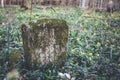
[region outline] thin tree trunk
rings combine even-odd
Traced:
[[[101,0],[100,9],[102,9],[103,0]]]
[[[82,0],[82,8],[85,9],[85,6],[86,0]]]
[[[9,1],[9,5],[11,5],[11,0]]]
[[[1,0],[1,7],[4,8],[4,0]]]
[[[81,9],[81,6],[82,0],[79,0],[79,6]]]
[[[61,5],[63,6],[67,5],[65,4],[66,2],[66,0],[61,0]]]
[[[87,0],[86,3],[86,8],[87,10],[90,6],[89,7],[90,1],[91,0]]]
[[[48,5],[52,6],[52,2],[54,1],[50,0],[50,3]]]
[[[26,9],[30,9],[31,7],[31,0],[23,0],[22,3],[21,7],[22,7]]]

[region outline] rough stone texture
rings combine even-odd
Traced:
[[[34,62],[40,65],[41,66],[45,64],[48,64],[50,62],[56,63],[54,64],[57,65],[61,64],[66,60],[67,56],[67,49],[68,33],[68,27],[65,21],[60,19],[41,19],[36,22],[30,22],[27,24],[23,24],[22,27],[22,32],[23,44],[25,55],[25,57],[26,65],[29,69],[32,63],[33,62]]]

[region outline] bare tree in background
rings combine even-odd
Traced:
[[[31,7],[31,0],[22,0],[22,5],[20,6],[26,9],[30,9]]]
[[[1,7],[4,8],[4,0],[1,0]]]
[[[114,9],[114,2],[111,0],[108,2],[107,11],[111,13],[112,13]]]
[[[61,5],[64,6],[66,5],[66,0],[61,0]]]
[[[103,0],[101,0],[100,5],[100,9],[102,9],[103,4]]]
[[[85,6],[86,0],[82,0],[82,7],[81,5],[82,9],[85,9]]]
[[[56,0],[56,5],[59,5],[60,4],[60,0]]]

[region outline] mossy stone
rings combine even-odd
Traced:
[[[25,53],[25,59],[27,67],[30,68],[29,66],[30,66],[32,62],[34,62],[40,65],[41,66],[45,65],[43,64],[48,64],[50,62],[51,64],[51,62],[55,64],[56,65],[61,65],[64,61],[65,63],[65,61],[67,57],[67,50],[68,34],[68,27],[65,20],[59,19],[41,19],[35,22],[30,22],[27,24],[23,24],[22,27],[22,31],[23,45]]]

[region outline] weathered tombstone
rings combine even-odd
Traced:
[[[59,19],[41,19],[36,22],[31,22],[27,24],[23,24],[22,26],[22,30],[23,46],[25,54],[25,60],[27,68],[31,68],[30,67],[33,62],[39,64],[41,66],[45,64],[47,64],[51,62],[55,64],[55,65],[59,65],[63,63],[66,60],[67,56],[67,49],[68,33],[68,27],[66,23],[66,21]]]

